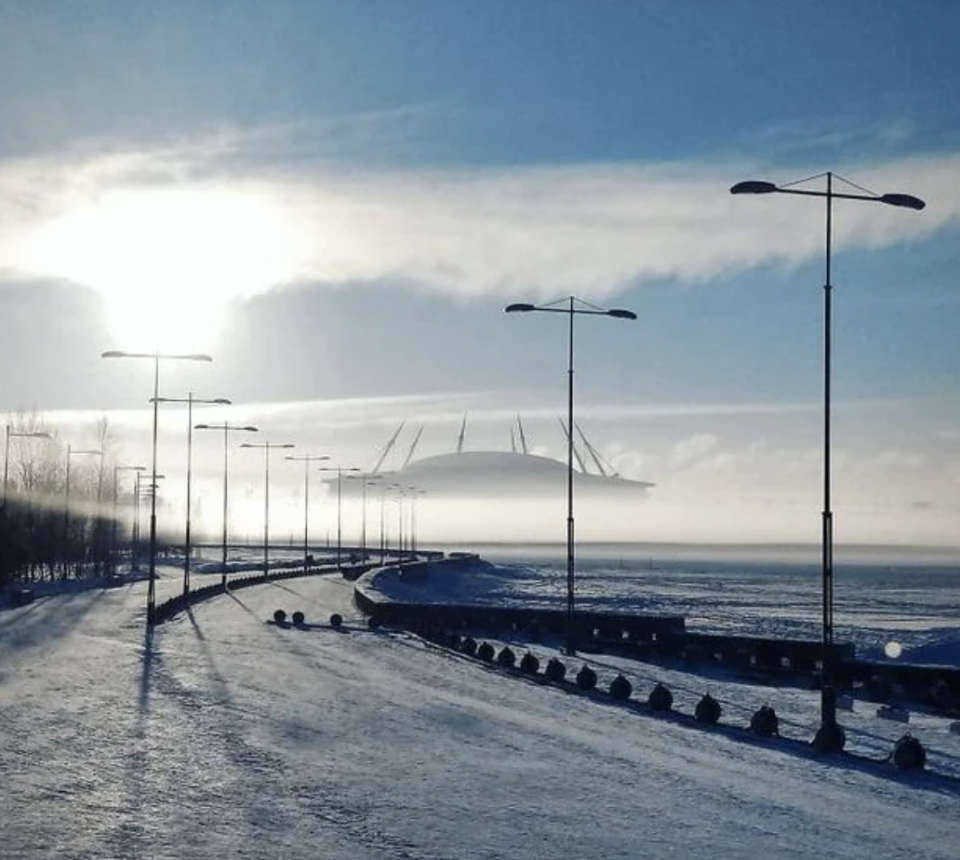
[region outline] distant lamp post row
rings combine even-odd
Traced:
[[[831,259],[832,253],[832,207],[834,199],[865,201],[920,211],[925,207],[925,202],[915,196],[899,193],[873,194],[830,172],[780,186],[768,181],[749,180],[737,183],[730,190],[732,194],[762,195],[775,193],[824,198],[826,202],[823,356],[823,505],[821,514],[822,642],[821,725],[813,744],[825,751],[840,751],[844,745],[844,733],[837,723],[833,660],[833,514],[831,508],[831,437],[832,285]],[[811,190],[794,186],[813,180],[826,178],[826,190]],[[834,178],[839,180],[863,193],[834,191]]]
[[[156,480],[150,483],[144,483],[142,477],[146,469],[137,472],[135,478],[133,528],[133,542],[136,561],[135,566],[139,571],[141,543],[141,518],[140,503],[143,498],[155,495],[159,486],[158,482],[167,478],[163,473],[155,476]]]
[[[113,513],[111,531],[111,571],[116,575],[117,567],[116,561],[117,557],[117,533],[119,513],[118,511],[119,493],[119,473],[123,471],[133,471],[138,474],[146,470],[146,467],[141,465],[115,465],[113,471]]]
[[[11,430],[11,425],[7,424],[5,430],[5,445],[4,464],[3,487],[3,504],[7,502],[9,463],[10,438],[40,439],[45,439],[49,440],[53,438],[50,433],[40,431],[34,432],[19,432]]]
[[[329,455],[313,455],[293,456],[287,455],[284,460],[304,463],[304,575],[308,574],[310,565],[309,542],[309,522],[310,486],[310,467],[312,463],[330,460]]]
[[[334,467],[320,467],[319,472],[335,472],[337,476],[337,533],[336,556],[336,563],[339,571],[342,561],[342,482],[344,472],[355,473],[362,471],[357,467],[343,467],[338,465]]]
[[[186,482],[186,510],[184,564],[182,594],[187,595],[190,590],[190,569],[192,549],[191,538],[192,459],[193,404],[220,405],[229,405],[233,402],[226,398],[203,399],[194,397],[192,392],[188,392],[187,398],[178,398],[160,397],[155,399],[159,403],[186,403],[188,407],[187,412],[187,459]]]
[[[376,482],[382,479],[381,475],[374,473],[361,473],[354,475],[348,475],[348,479],[357,480],[361,481],[361,534],[360,538],[361,556],[364,564],[367,558],[367,486],[376,486]]]
[[[568,372],[567,411],[568,415],[566,432],[567,438],[567,586],[566,653],[573,656],[576,652],[575,611],[575,553],[573,440],[574,414],[574,318],[579,315],[604,316],[618,319],[637,320],[637,315],[632,311],[619,308],[603,309],[572,296],[546,305],[536,305],[528,303],[512,303],[505,308],[506,313],[527,312],[559,313],[568,315]]]
[[[228,482],[229,470],[228,462],[229,444],[229,432],[258,432],[258,428],[251,425],[236,425],[225,422],[217,424],[197,424],[194,429],[201,430],[213,430],[222,431],[224,444],[223,481],[222,546],[221,586],[225,591],[227,586],[228,524],[229,511],[228,506],[228,494],[229,486]]]
[[[89,455],[99,457],[102,471],[102,465],[103,451],[98,449],[75,450],[68,444],[67,452],[64,499],[64,534],[65,548],[69,553],[70,541],[70,502],[71,480],[71,464],[73,456]],[[98,480],[97,504],[99,508],[100,494],[100,484]]]
[[[269,534],[270,512],[269,472],[270,452],[274,449],[290,449],[296,447],[291,443],[275,443],[266,441],[262,443],[242,443],[240,448],[259,449],[264,450],[265,470],[265,484],[264,493],[265,507],[264,530],[264,574],[269,575]]]
[[[151,353],[142,353],[112,350],[101,353],[103,358],[123,358],[148,359],[154,362],[154,379],[152,403],[153,407],[151,472],[151,483],[156,484],[157,472],[158,408],[160,403],[159,392],[159,370],[161,360],[204,362],[212,362],[211,356],[199,353],[181,354],[164,354],[157,350]],[[147,624],[153,624],[155,619],[156,587],[156,543],[157,539],[156,526],[156,493],[151,496],[148,599],[147,600]]]

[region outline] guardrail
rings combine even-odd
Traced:
[[[716,665],[781,683],[806,683],[814,687],[819,683],[824,653],[820,639],[794,639],[688,632],[683,616],[581,611],[577,612],[575,636],[581,648],[651,662],[664,659],[685,661],[690,666]],[[475,604],[464,605],[389,600],[359,581],[355,586],[355,605],[369,617],[371,624],[403,627],[431,638],[480,630],[491,636],[510,634],[536,641],[543,635],[564,635],[568,618],[564,610]],[[960,716],[960,667],[858,660],[853,643],[834,643],[831,655],[835,681],[840,691],[862,690],[869,699],[886,702],[909,701],[928,705],[948,715]],[[399,573],[404,582],[424,582],[432,570],[479,560],[475,557],[405,565]]]

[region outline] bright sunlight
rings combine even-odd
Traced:
[[[58,277],[93,287],[103,293],[109,329],[118,348],[134,350],[193,351],[208,349],[218,334],[229,301],[265,291],[290,275],[292,263],[287,226],[279,210],[253,193],[215,190],[148,190],[113,192],[103,196],[97,203],[70,211],[39,229],[31,248],[34,266]]]

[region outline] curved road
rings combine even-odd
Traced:
[[[0,612],[0,854],[4,858],[382,858],[618,858],[687,856],[953,859],[960,837],[960,797],[905,779],[891,779],[685,729],[475,667],[402,633],[368,632],[352,607],[352,585],[334,575],[246,588],[198,605],[146,635],[143,627],[145,584],[41,599],[31,606]],[[270,623],[274,609],[301,610],[314,625],[299,631]],[[172,569],[157,590],[161,601],[180,586]],[[335,610],[346,618],[345,629],[336,632],[324,623]]]

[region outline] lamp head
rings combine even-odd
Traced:
[[[536,310],[536,308],[533,304],[527,303],[512,303],[505,308],[505,312],[509,313],[514,312],[528,312]]]
[[[635,320],[637,319],[637,314],[627,309],[615,308],[607,311],[607,315],[615,318]]]
[[[749,180],[736,183],[729,191],[733,194],[767,194],[776,192],[778,189],[775,184],[767,181],[755,180]]]
[[[897,193],[888,193],[883,195],[879,198],[881,202],[897,207],[913,209],[918,211],[924,209],[926,205],[925,201],[912,195]]]

